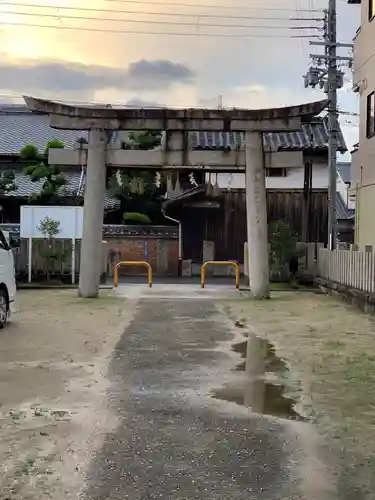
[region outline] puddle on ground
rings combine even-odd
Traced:
[[[288,369],[284,361],[276,355],[275,349],[274,345],[269,342],[265,339],[255,336],[251,336],[250,340],[252,347],[264,360],[266,372],[277,372],[281,373],[289,370]],[[248,340],[246,340],[232,345],[232,350],[240,355],[245,361],[238,364],[235,368],[236,371],[245,371],[246,367],[247,346]],[[257,341],[253,342],[254,337]]]
[[[242,358],[246,358],[247,344],[247,340],[245,340],[245,341],[233,344],[231,348],[232,350],[233,351],[241,355]]]
[[[281,383],[269,381],[266,375],[272,373],[278,375],[288,372],[288,368],[284,361],[277,356],[275,352],[275,347],[265,339],[250,334],[247,340],[232,345],[232,350],[240,355],[244,360],[234,368],[235,370],[243,372],[243,377],[232,384],[228,384],[211,392],[212,397],[231,402],[248,407],[255,412],[293,420],[303,420],[302,416],[296,412],[295,408],[296,400],[285,396],[286,389]]]

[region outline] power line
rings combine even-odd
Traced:
[[[123,30],[106,29],[102,28],[80,27],[57,25],[48,25],[31,23],[11,22],[4,22],[0,21],[0,26],[14,26],[33,27],[47,29],[67,30],[92,32],[114,34],[151,35],[176,36],[182,37],[187,36],[215,38],[241,38],[245,39],[260,38],[267,38],[280,39],[285,38],[292,39],[304,37],[309,38],[320,38],[320,35],[282,35],[284,34],[276,35],[248,34],[214,33],[206,33],[202,32],[190,33],[154,31],[154,32],[147,31]]]
[[[93,100],[93,101],[76,100],[68,99],[61,99],[54,97],[49,96],[45,96],[44,99],[65,104],[73,104],[89,106],[102,106],[104,107],[108,105],[108,102],[98,101]],[[148,106],[141,106],[141,108],[160,109],[165,109],[166,107],[179,108],[200,108],[199,106],[190,104],[183,104],[185,105],[173,106],[158,105]],[[28,94],[29,91],[25,91],[20,94],[6,93],[0,93],[0,98],[6,98],[19,99],[23,101],[23,96]],[[137,108],[138,106],[121,102],[111,102],[111,106],[115,108]],[[11,104],[15,103],[0,103],[0,111],[2,106]],[[18,106],[18,102],[16,105]]]
[[[210,14],[188,13],[158,12],[145,12],[137,10],[113,9],[105,9],[81,7],[63,6],[55,6],[42,4],[38,4],[6,2],[1,2],[1,6],[40,8],[48,9],[58,11],[62,10],[65,11],[73,11],[110,13],[117,14],[123,13],[124,14],[137,14],[151,16],[165,16],[180,17],[221,19],[262,20],[285,21],[320,21],[323,19],[311,18],[300,18],[280,17],[282,16],[275,17],[234,15],[220,14]],[[9,13],[6,10],[5,13]],[[55,17],[57,17],[57,11]],[[44,15],[42,13],[38,15]]]
[[[360,116],[359,113],[347,111],[338,110],[338,113],[342,115],[349,116],[358,117]]]
[[[192,7],[208,9],[213,9],[217,10],[221,9],[230,10],[262,11],[269,11],[290,12],[294,10],[290,8],[276,8],[270,7],[266,8],[260,7],[236,6],[230,5],[206,5],[190,3],[162,2],[157,1],[139,0],[104,0],[110,2],[122,3],[137,4],[154,5],[159,7],[162,6]],[[302,12],[322,12],[322,9],[298,9]]]
[[[137,19],[133,20],[123,19],[91,17],[79,16],[37,13],[19,12],[7,11],[1,13],[13,15],[39,17],[52,18],[60,20],[78,20],[106,22],[115,22],[149,24],[165,25],[184,26],[193,26],[198,28],[203,27],[220,27],[238,29],[244,29],[248,28],[255,29],[294,29],[298,30],[303,29],[319,29],[315,26],[303,26],[281,27],[273,25],[260,25],[232,24],[196,23],[188,22],[166,21],[161,21],[141,20]]]
[[[368,58],[364,60],[360,66],[355,65],[355,71],[357,72],[368,62],[375,56],[375,52],[374,52],[370,54],[370,56],[366,57]]]
[[[163,109],[167,108],[178,109],[200,109],[207,107],[205,106],[190,103],[186,103],[175,105],[168,104],[142,105],[129,104],[121,102],[115,102],[111,101],[111,107],[116,108],[127,108],[132,109],[136,108],[147,109]],[[93,101],[76,100],[65,98],[59,98],[48,96],[44,96],[43,99],[64,104],[73,104],[85,106],[97,106],[106,107],[109,102],[91,100]],[[0,98],[6,98],[19,99],[24,101],[23,96],[28,94],[29,90],[20,94],[6,93],[0,93]],[[227,104],[221,109],[249,109],[245,107]],[[4,103],[0,103],[0,113],[2,106],[13,106],[11,105],[19,106],[19,103]]]
[[[111,100],[111,107],[117,109],[122,108],[133,109],[137,108],[144,109],[164,109],[168,108],[177,109],[202,109],[202,106],[195,104],[191,104],[167,105],[158,105],[156,104],[151,106],[143,105],[138,106],[138,105],[117,102],[113,103]],[[93,106],[106,107],[108,104],[108,102],[98,101],[89,101],[73,100],[65,98],[66,99],[60,99],[53,97],[43,97],[43,99],[59,103],[71,105]],[[25,95],[29,92],[26,92],[22,95],[14,94],[0,93],[0,98],[7,98],[18,99],[24,102],[23,95]],[[18,103],[0,102],[0,114],[2,110],[2,106],[10,106],[14,105],[19,107],[21,105]],[[242,107],[230,106],[226,106],[225,109],[243,109]]]
[[[304,41],[303,38],[300,38],[301,53],[304,54],[304,49],[305,49],[304,45]],[[298,10],[299,4],[298,0],[295,0],[296,6],[296,12],[297,16],[299,16],[299,12]]]

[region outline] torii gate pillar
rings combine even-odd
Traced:
[[[246,202],[247,220],[248,250],[247,254],[250,286],[251,293],[255,299],[266,299],[270,297],[269,284],[268,238],[266,194],[263,145],[263,138],[261,132],[246,132],[245,140],[246,162]]]
[[[98,297],[100,280],[102,253],[102,240],[106,167],[106,157],[107,151],[108,135],[106,131],[102,129],[90,129],[89,136],[87,165],[86,186],[84,200],[83,232],[82,239],[80,268],[79,281],[79,289],[78,293],[80,297],[89,298]]]

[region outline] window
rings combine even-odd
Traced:
[[[375,13],[375,0],[368,0],[368,10],[369,8],[368,16],[370,22],[374,17]]]
[[[375,135],[375,92],[371,92],[367,97],[367,105],[366,109],[367,114],[366,121],[366,134],[367,138],[369,138]]]
[[[266,168],[266,177],[286,177],[287,175],[286,168]]]
[[[9,246],[7,241],[2,231],[0,229],[0,249],[7,250],[7,251],[9,250]]]

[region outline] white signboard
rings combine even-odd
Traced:
[[[69,206],[21,206],[20,223],[20,237],[29,239],[42,238],[45,236],[37,229],[42,221],[47,217],[53,220],[60,222],[60,233],[54,238],[63,239],[82,239],[83,219],[83,207]]]

